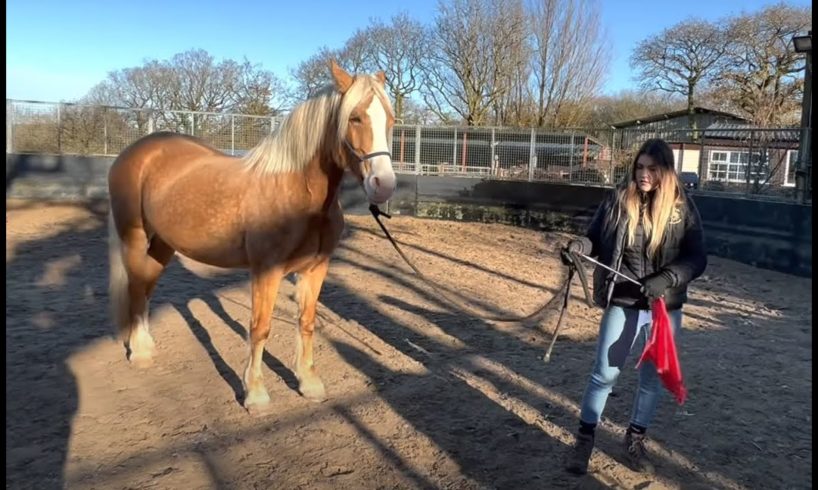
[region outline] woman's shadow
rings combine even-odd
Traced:
[[[106,283],[107,270],[103,265],[107,255],[104,232],[105,209],[100,206],[90,205],[91,216],[79,219],[52,236],[33,240],[23,240],[14,249],[6,264],[6,483],[8,488],[61,488],[72,422],[78,406],[77,382],[67,362],[70,357],[93,342],[111,336],[112,331],[105,306],[108,294],[99,286]]]

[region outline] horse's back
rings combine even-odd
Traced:
[[[121,153],[109,172],[109,185],[111,205],[119,229],[144,229],[149,237],[157,236],[174,249],[196,260],[223,267],[243,266],[247,261],[242,247],[244,230],[242,199],[252,185],[252,178],[242,170],[241,160],[225,154],[191,136],[169,133],[153,133],[136,142]]]
[[[176,176],[184,173],[204,158],[219,157],[226,159],[231,158],[198,138],[188,135],[169,132],[156,132],[143,137],[129,145],[117,157],[109,170],[109,190],[112,194],[131,189],[139,189],[151,175],[160,175],[162,180],[173,180]]]
[[[146,180],[152,177],[161,176],[161,180],[171,181],[185,172],[203,158],[218,156],[228,157],[199,139],[188,135],[169,132],[156,132],[145,136],[132,143],[119,154],[110,167],[108,175],[109,197],[118,222],[129,217],[135,218],[142,214],[141,205]]]
[[[160,159],[169,162],[183,163],[202,156],[214,156],[218,155],[227,156],[198,138],[188,135],[169,132],[156,132],[145,136],[134,142],[123,150],[117,157],[112,166],[112,170],[125,166],[132,167],[142,167]]]

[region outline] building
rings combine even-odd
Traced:
[[[799,130],[795,128],[762,128],[752,125],[749,120],[733,114],[695,106],[694,114],[695,129],[691,129],[687,110],[658,114],[611,125],[618,131],[616,145],[624,155],[632,155],[645,140],[656,137],[665,139],[673,150],[677,173],[697,174],[700,188],[724,190],[730,189],[758,191],[760,187],[786,189],[794,186],[794,174],[798,153]]]

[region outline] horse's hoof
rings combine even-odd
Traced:
[[[272,404],[252,404],[250,405],[245,405],[245,408],[249,416],[253,417],[257,417],[269,415],[272,411]]]
[[[311,382],[303,382],[299,387],[300,392],[303,397],[312,402],[320,403],[327,399],[326,392],[323,384],[319,379]]]
[[[153,365],[153,354],[148,352],[149,353],[131,353],[128,359],[131,365],[139,369],[147,369]]]
[[[269,411],[270,405],[270,398],[268,394],[265,390],[259,390],[248,393],[243,404],[244,408],[252,415],[256,415],[263,414]]]

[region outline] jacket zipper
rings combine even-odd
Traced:
[[[619,251],[618,255],[615,259],[615,269],[619,272],[621,272],[621,266],[624,255],[624,250],[627,234],[622,227],[618,227],[617,234],[622,235],[619,238]],[[615,275],[609,273],[608,275],[610,279],[608,284],[606,301],[606,305],[609,305],[613,292],[616,283],[616,279]],[[620,229],[624,231],[619,232]]]
[[[645,277],[646,273],[646,261],[648,260],[646,246],[646,229],[644,225],[644,213],[646,204],[645,205],[644,197],[640,207],[640,217],[639,217],[641,229],[641,235],[642,247],[641,251],[642,259],[640,266],[641,266],[641,272],[640,277]]]

